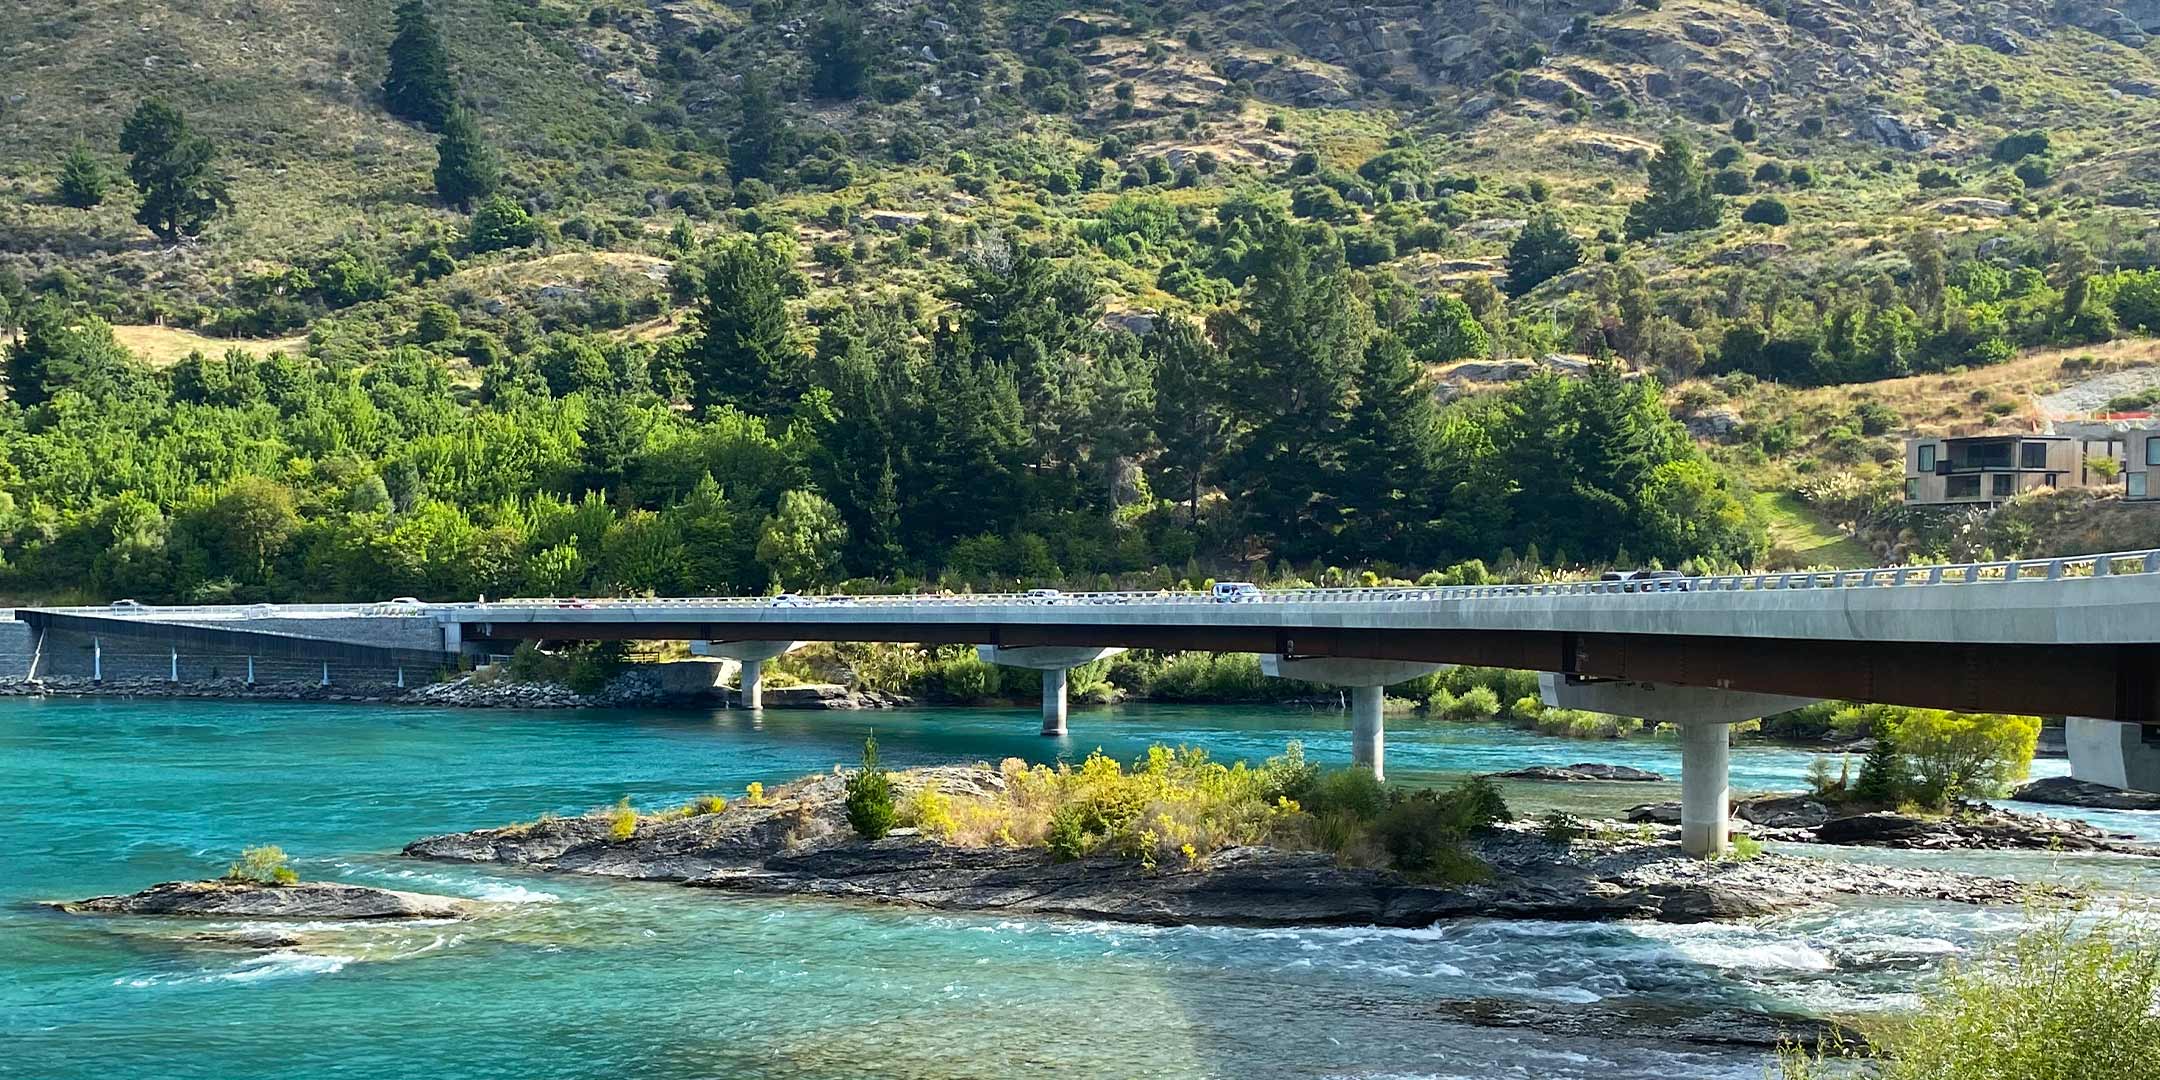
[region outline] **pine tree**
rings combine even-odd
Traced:
[[[81,209],[88,209],[100,205],[104,200],[108,185],[108,174],[104,165],[93,156],[85,145],[79,141],[73,145],[63,161],[58,184],[58,194],[66,205]]]
[[[837,1],[825,9],[812,33],[809,52],[812,65],[812,90],[818,97],[836,100],[851,100],[860,96],[867,85],[872,53],[860,19]]]
[[[704,299],[692,319],[694,342],[686,359],[694,403],[704,412],[729,404],[758,416],[776,417],[787,411],[803,389],[804,359],[791,337],[792,325],[783,294],[780,259],[773,252],[748,239],[720,248],[706,269]]]
[[[496,193],[500,185],[500,166],[496,154],[484,140],[470,111],[454,107],[443,123],[437,146],[438,162],[434,172],[436,192],[446,202],[464,210]]]
[[[729,141],[730,171],[737,180],[753,178],[768,179],[792,164],[793,136],[770,85],[761,74],[754,71],[743,74],[738,92],[739,124]]]
[[[1396,336],[1381,332],[1368,343],[1357,383],[1357,403],[1350,416],[1343,448],[1344,466],[1340,491],[1346,523],[1341,556],[1346,559],[1406,561],[1411,554],[1417,532],[1428,511],[1436,448],[1437,410],[1420,365]]]
[[[1535,215],[1517,235],[1506,256],[1507,290],[1510,295],[1521,296],[1545,281],[1576,267],[1581,260],[1581,246],[1556,213],[1546,210]]]
[[[1276,555],[1303,559],[1324,549],[1336,515],[1329,501],[1342,465],[1337,448],[1352,404],[1352,385],[1373,320],[1339,268],[1320,267],[1299,231],[1278,221],[1267,228],[1240,308],[1223,322],[1222,336],[1234,369],[1239,373],[1233,399],[1246,432],[1227,477],[1250,532],[1274,545]]]
[[[1629,208],[1625,226],[1627,237],[1640,240],[1659,233],[1686,232],[1716,226],[1724,208],[1712,189],[1711,181],[1688,140],[1678,135],[1668,135],[1649,165],[1649,187],[1643,199]]]
[[[430,129],[438,128],[452,116],[456,97],[447,47],[421,0],[405,0],[395,10],[395,32],[388,49],[388,69],[383,86],[385,106],[392,115]]]
[[[191,132],[181,111],[158,98],[143,101],[123,125],[119,147],[132,156],[127,171],[142,197],[135,219],[168,243],[199,234],[212,219],[231,205],[225,181],[211,171],[217,150],[207,138]]]
[[[1231,441],[1232,419],[1226,405],[1229,395],[1230,372],[1225,354],[1191,320],[1162,315],[1146,344],[1155,361],[1155,428],[1163,448],[1158,460],[1167,490],[1175,491],[1187,502],[1189,522],[1197,528],[1199,491],[1212,479]]]

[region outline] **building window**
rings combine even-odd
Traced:
[[[1917,471],[1924,473],[1934,472],[1936,460],[1936,446],[1931,443],[1919,445],[1917,452]]]
[[[2007,473],[2000,473],[1992,476],[1992,496],[1998,498],[2007,497],[2013,494],[2015,490],[2015,476]]]
[[[1919,479],[1908,477],[1905,482],[1905,500],[1911,503],[1919,500]]]
[[[2128,498],[2147,498],[2147,474],[2143,472],[2132,472],[2126,475],[2127,485],[2126,492]]]
[[[2147,436],[2145,444],[2145,464],[2150,465],[2160,465],[2160,437]]]
[[[1977,499],[1980,494],[1980,477],[1975,474],[1965,474],[1963,475],[1951,475],[1945,479],[1945,498],[1950,499]]]
[[[2029,442],[2021,445],[2021,467],[2028,469],[2044,469],[2047,464],[2047,444],[2038,442]]]

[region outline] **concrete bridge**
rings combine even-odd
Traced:
[[[1171,592],[800,598],[522,599],[485,603],[258,609],[219,608],[26,610],[17,614],[38,634],[261,634],[267,639],[322,637],[354,650],[373,626],[403,635],[370,663],[403,657],[421,627],[442,658],[534,640],[692,640],[702,652],[743,660],[745,704],[757,702],[761,664],[808,640],[975,644],[990,662],[1045,670],[1044,734],[1065,734],[1064,671],[1122,648],[1260,653],[1268,673],[1350,687],[1353,761],[1383,771],[1382,687],[1452,664],[1544,671],[1547,702],[1674,723],[1683,733],[1683,837],[1690,852],[1712,853],[1725,846],[1728,725],[1827,698],[1952,709],[2068,716],[2073,767],[2084,779],[2160,790],[2160,551],[1958,565],[1609,582],[1404,588],[1266,590],[1226,596]]]

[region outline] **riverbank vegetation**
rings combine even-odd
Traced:
[[[1779,1055],[1781,1080],[1818,1080],[1859,1075],[1879,1080],[2147,1080],[2160,1054],[2160,936],[2120,918],[2093,922],[2058,913],[1966,965],[1955,967],[1920,995],[1919,1008],[1868,1033],[1872,1044],[1862,1049],[1833,1043],[1814,1048],[1788,1047]]]
[[[282,848],[274,845],[264,845],[244,849],[239,860],[229,866],[221,880],[237,883],[265,885],[294,885],[300,880],[297,871],[290,866],[288,857]]]
[[[1850,737],[1872,739],[1855,776],[1849,765],[1833,768],[1827,759],[1818,759],[1809,778],[1816,796],[1835,803],[1877,807],[1909,806],[1932,811],[1946,810],[1962,800],[1999,797],[2029,773],[2042,723],[2040,717],[2000,714],[1969,714],[1897,706],[1826,703],[1811,709],[1830,712],[1831,726]]]
[[[1347,864],[1390,867],[1425,882],[1467,882],[1482,878],[1483,868],[1462,848],[1462,840],[1511,817],[1496,789],[1486,780],[1469,780],[1443,791],[1406,789],[1382,784],[1365,769],[1322,770],[1304,759],[1301,745],[1293,741],[1283,753],[1254,768],[1242,761],[1226,766],[1199,749],[1155,746],[1129,767],[1097,750],[1080,764],[1033,765],[1011,758],[999,765],[1001,787],[989,794],[947,793],[931,783],[898,799],[896,823],[962,846],[1042,847],[1061,860],[1103,855],[1136,860],[1148,867],[1202,867],[1209,856],[1226,848],[1255,845],[1330,852]],[[876,769],[867,751],[864,769],[851,778],[849,814],[855,817],[855,784]]]

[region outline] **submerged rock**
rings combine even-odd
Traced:
[[[1624,1039],[1661,1043],[1676,1042],[1708,1046],[1774,1049],[1787,1043],[1813,1047],[1822,1039],[1835,1038],[1854,1046],[1863,1044],[1859,1034],[1830,1021],[1801,1015],[1746,1011],[1741,1009],[1672,1005],[1627,998],[1587,1004],[1553,1004],[1522,1000],[1486,998],[1442,1003],[1436,1011],[1444,1017],[1483,1027],[1531,1030],[1573,1038]]]
[[[1618,782],[1657,782],[1667,779],[1660,774],[1627,766],[1595,763],[1579,763],[1561,767],[1547,766],[1534,766],[1492,774],[1495,778],[1563,782],[1613,781]]]
[[[435,919],[465,918],[485,908],[479,901],[329,882],[303,882],[284,886],[213,880],[162,883],[133,894],[102,896],[52,905],[74,914],[133,914],[212,918],[256,918],[310,920]]]
[[[2098,809],[2160,811],[2160,793],[2145,792],[2115,787],[2067,777],[2051,777],[2033,781],[2016,789],[2011,798],[2020,801]]]

